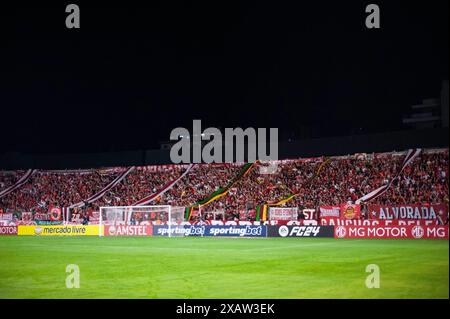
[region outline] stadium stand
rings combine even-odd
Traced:
[[[223,192],[215,199],[207,202],[203,207],[204,211],[220,211],[225,213],[225,219],[236,218],[236,212],[253,211],[257,205],[270,204],[288,207],[315,208],[321,205],[336,205],[349,202],[353,203],[366,194],[392,181],[391,187],[380,196],[372,200],[371,203],[386,204],[417,203],[448,203],[449,197],[448,181],[449,149],[430,149],[422,151],[395,179],[407,152],[396,152],[372,154],[357,154],[345,156],[302,159],[278,161],[273,172],[263,169],[270,163],[258,162],[248,167],[243,164],[200,164],[187,167],[183,165],[171,165],[128,168],[123,167],[87,170],[68,170],[64,171],[46,170],[33,171],[25,180],[25,171],[0,172],[0,210],[4,212],[23,212],[44,213],[51,207],[80,207],[84,209],[96,210],[100,206],[113,206],[132,205],[147,197],[150,204],[181,206],[188,207],[196,204],[218,191]],[[21,178],[23,183],[10,192],[2,193],[7,189],[16,184]]]
[[[140,200],[144,198],[148,195],[155,194],[169,183],[179,178],[185,169],[181,167],[172,167],[156,172],[150,170],[145,167],[138,167],[128,175],[126,179],[115,187],[107,192],[104,196],[93,204],[97,206],[126,206],[133,205]]]

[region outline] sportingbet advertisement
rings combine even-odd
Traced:
[[[203,225],[185,225],[183,226],[172,226],[170,229],[170,235],[175,237],[176,236],[198,236],[221,237],[267,237],[267,227],[265,226],[244,225],[240,226],[225,226]],[[153,231],[154,236],[169,236],[169,227],[166,225],[162,226],[154,226]]]

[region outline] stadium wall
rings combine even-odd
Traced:
[[[449,128],[418,130],[402,131],[386,133],[303,140],[290,142],[280,142],[279,147],[279,159],[287,159],[337,155],[343,155],[367,152],[367,153],[378,152],[401,151],[411,148],[437,148],[449,146]],[[8,153],[0,154],[0,169],[4,170],[25,169],[35,168],[40,169],[76,169],[121,166],[138,166],[170,164],[170,150],[142,150],[140,151],[130,151],[95,153],[77,154],[59,154],[55,155]]]

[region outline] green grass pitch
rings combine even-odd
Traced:
[[[54,237],[2,236],[0,240],[0,298],[220,298],[449,298],[449,248],[447,240],[379,240],[312,238],[223,238],[105,237]],[[67,264],[78,264],[80,271],[80,289],[66,289]],[[380,288],[368,289],[365,285],[366,278],[369,274],[364,271],[368,264],[377,264],[380,269]]]

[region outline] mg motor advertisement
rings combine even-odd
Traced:
[[[16,235],[18,234],[17,230],[17,226],[0,226],[0,236],[5,235]]]
[[[448,239],[448,225],[444,226],[423,226],[417,225],[413,226],[409,225],[410,226],[335,226],[335,238],[392,238],[399,239],[403,238],[416,239]]]
[[[335,226],[397,226],[418,225],[423,226],[442,225],[438,220],[425,220],[401,219],[379,220],[365,220],[361,219],[355,220],[351,220],[336,218],[331,218],[329,219],[321,219],[319,224],[326,226],[326,225]]]

